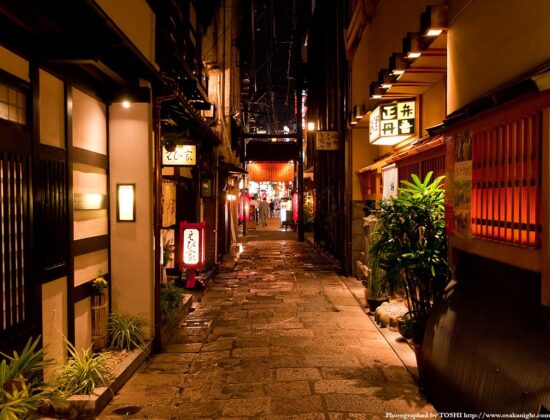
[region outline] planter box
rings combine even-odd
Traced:
[[[63,415],[63,418],[81,418],[85,416],[96,416],[109,402],[113,397],[132,376],[144,362],[151,352],[151,342],[148,342],[143,349],[137,349],[130,352],[126,358],[118,365],[114,374],[115,380],[107,387],[98,387],[89,395],[73,395],[67,399],[67,406],[61,409],[56,410],[56,414]]]

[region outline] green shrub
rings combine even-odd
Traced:
[[[16,351],[10,356],[0,352],[3,359],[0,363],[0,420],[14,420],[23,418],[32,413],[36,413],[43,403],[47,400],[57,404],[61,403],[57,391],[42,382],[41,377],[43,368],[52,364],[52,360],[44,360],[43,348],[38,348],[40,336],[34,340],[30,337],[20,355]]]
[[[440,187],[444,177],[439,177],[431,181],[433,173],[429,172],[422,182],[415,174],[411,175],[412,182],[402,180],[403,187],[398,189],[398,195],[383,202],[377,216],[382,223],[378,240],[371,251],[374,256],[378,257],[380,266],[389,273],[398,273],[403,287],[410,311],[411,323],[414,330],[414,342],[422,343],[426,325],[434,303],[442,297],[444,289],[450,278],[450,272],[447,260],[447,239],[445,230],[444,190]]]
[[[108,385],[112,379],[112,375],[109,370],[107,357],[99,352],[94,354],[90,348],[79,351],[71,344],[67,342],[70,355],[70,357],[66,364],[56,369],[53,382],[61,391],[67,392],[73,395],[78,394],[90,394],[95,388]]]
[[[182,289],[177,287],[170,283],[162,286],[161,289],[160,303],[161,313],[161,320],[164,322],[171,319],[174,315],[177,309],[182,306],[182,301],[184,293]]]
[[[130,351],[136,348],[142,348],[144,341],[144,335],[143,328],[147,325],[147,321],[143,318],[139,316],[112,312],[109,318],[109,338],[111,348],[118,350],[125,350]]]

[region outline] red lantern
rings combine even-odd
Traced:
[[[179,237],[180,241],[180,271],[184,268],[190,269],[186,284],[186,288],[194,288],[196,283],[195,274],[195,269],[203,269],[205,264],[205,232],[206,224],[205,222],[191,223],[185,221],[180,223],[180,233]]]
[[[262,192],[262,200],[265,199],[267,199],[267,192],[263,191],[265,192]]]
[[[242,194],[239,194],[239,199],[238,214],[239,222],[242,222],[244,217],[244,194],[240,193]]]
[[[248,192],[244,194],[244,220],[248,222],[250,219],[250,203],[251,199],[249,194]]]
[[[296,223],[298,220],[298,193],[296,192],[294,192],[292,196],[292,213],[293,221]]]

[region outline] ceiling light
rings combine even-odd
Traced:
[[[383,83],[385,84],[381,84],[380,87],[384,89],[390,89],[392,86],[392,84],[388,83]]]
[[[372,96],[371,94],[371,99],[381,99],[382,97],[382,95],[378,94],[373,94]]]
[[[415,59],[421,56],[421,52],[410,52],[407,54],[407,58],[410,59]]]

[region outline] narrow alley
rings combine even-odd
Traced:
[[[291,240],[247,242],[233,268],[218,273],[196,310],[182,322],[171,338],[165,352],[152,357],[115,397],[99,418],[161,418],[171,419],[226,418],[287,419],[357,419],[388,418],[389,413],[435,413],[433,407],[428,404],[409,373],[330,263],[312,245]]]

